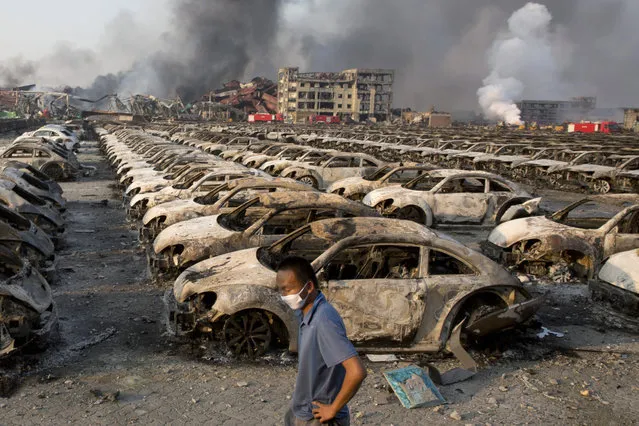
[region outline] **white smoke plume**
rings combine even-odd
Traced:
[[[477,91],[479,103],[488,119],[502,120],[508,124],[521,124],[521,112],[514,102],[525,94],[558,99],[562,97],[561,70],[561,63],[555,56],[558,50],[552,45],[558,42],[558,35],[551,32],[550,27],[552,16],[546,6],[536,3],[529,3],[520,9],[514,12],[508,20],[508,32],[498,35],[489,52],[488,61],[492,71],[483,81],[484,86]]]

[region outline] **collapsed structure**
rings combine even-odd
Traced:
[[[516,105],[521,110],[521,120],[527,123],[536,123],[539,125],[561,124],[567,121],[579,121],[588,118],[589,114],[596,108],[596,97],[577,97],[567,101],[533,100],[523,100]]]
[[[310,117],[317,115],[326,115],[337,116],[345,120],[363,121],[369,119],[376,121],[385,121],[390,119],[393,95],[392,88],[394,80],[394,71],[386,69],[351,69],[338,72],[316,72],[300,73],[297,67],[281,68],[278,73],[278,111],[286,121],[293,123],[302,123],[308,121]]]

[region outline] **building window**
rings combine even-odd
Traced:
[[[305,83],[301,82],[303,83],[300,83],[300,87],[305,87]]]
[[[347,104],[347,109],[351,109],[352,107],[352,105],[351,104]]]
[[[338,94],[338,99],[342,99],[343,95],[342,94]]]
[[[341,109],[342,108],[342,104],[338,104],[338,108]]]
[[[348,94],[347,98],[348,96],[348,99],[352,99],[352,94]]]

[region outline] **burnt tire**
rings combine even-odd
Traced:
[[[424,225],[426,221],[425,215],[423,211],[417,207],[413,206],[408,206],[398,210],[395,216],[398,219],[407,220],[412,221]]]
[[[595,179],[591,184],[591,190],[596,193],[601,194],[606,194],[610,192],[612,188],[611,189],[611,185],[609,181],[605,179]]]
[[[317,180],[314,177],[307,175],[297,178],[297,181],[311,186],[316,189],[318,188],[318,184]]]
[[[50,178],[56,181],[62,180],[64,176],[64,172],[61,166],[57,164],[47,164],[40,170],[44,173]]]
[[[273,339],[273,333],[268,316],[264,312],[255,310],[239,312],[228,317],[224,323],[223,332],[224,341],[228,351],[232,353],[235,357],[247,356],[251,358],[262,356],[269,348]]]

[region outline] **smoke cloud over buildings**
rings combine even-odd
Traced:
[[[257,74],[273,78],[278,67],[299,66],[302,70],[333,71],[356,67],[392,68],[396,70],[395,105],[424,109],[433,104],[442,109],[477,109],[477,88],[485,86],[485,102],[498,110],[513,103],[499,104],[499,100],[516,100],[517,96],[556,98],[574,96],[597,96],[599,105],[635,105],[639,96],[639,87],[635,85],[635,71],[639,65],[639,38],[634,17],[639,16],[639,2],[632,0],[562,0],[545,3],[547,15],[537,6],[538,19],[553,17],[542,25],[545,36],[527,32],[520,22],[513,32],[514,18],[508,18],[527,4],[525,0],[345,0],[208,0],[171,0],[171,19],[165,28],[147,28],[131,13],[123,13],[105,28],[102,42],[93,49],[79,49],[68,43],[59,46],[44,58],[30,58],[25,51],[24,58],[0,60],[0,87],[35,82],[41,85],[83,87],[85,97],[99,97],[107,93],[149,93],[160,97],[180,95],[187,102],[231,79],[249,79]],[[523,32],[529,36],[528,42],[541,43],[534,60],[553,58],[533,71],[527,69],[533,61],[513,43],[506,43],[508,36],[521,38]],[[495,48],[501,41],[520,62],[517,72],[506,72],[513,64],[506,64]],[[516,113],[505,108],[501,115]],[[486,52],[492,52],[487,62]]]
[[[503,120],[508,124],[521,124],[520,111],[514,101],[521,99],[526,87],[533,88],[538,96],[560,98],[564,96],[561,82],[561,69],[555,55],[562,53],[557,49],[553,49],[553,39],[558,36],[550,32],[551,15],[546,6],[536,3],[529,3],[512,14],[508,21],[508,31],[498,35],[489,53],[490,75],[483,80],[484,86],[477,91],[479,102],[487,118]]]

